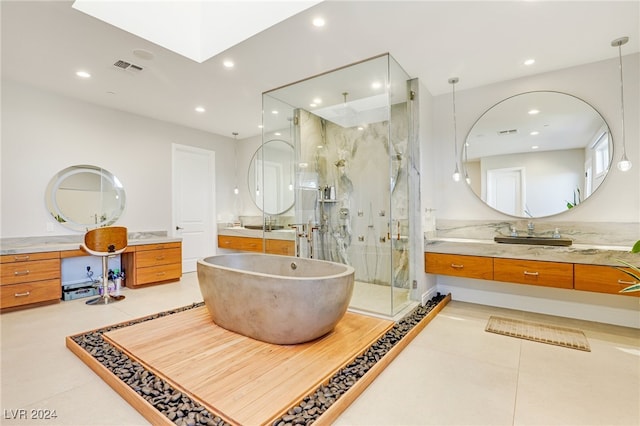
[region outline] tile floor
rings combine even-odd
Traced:
[[[410,292],[408,289],[385,286],[357,281],[355,281],[350,307],[354,311],[365,314],[369,313],[378,314],[387,318],[392,316],[395,321],[400,319],[415,307],[417,303],[410,300]],[[393,293],[393,300],[390,298]]]
[[[640,425],[640,330],[558,318],[453,301],[436,317],[337,420],[335,425]],[[125,290],[125,301],[105,306],[87,306],[82,299],[39,308],[1,314],[1,424],[122,425],[144,425],[149,423],[132,408],[64,346],[65,336],[192,303],[201,300],[195,274],[185,274],[181,282],[136,290]],[[588,338],[593,352],[585,352],[525,341],[483,332],[489,315],[499,315],[544,322],[583,329]],[[53,420],[15,420],[11,418],[25,409],[28,416],[32,409],[55,410],[57,418]]]

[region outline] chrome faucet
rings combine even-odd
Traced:
[[[535,235],[534,234],[534,223],[531,221],[530,221],[527,226],[527,232],[529,236]]]
[[[307,224],[301,223],[296,224],[289,224],[288,226],[294,229],[295,239],[295,254],[294,252],[295,257],[300,257],[300,238],[307,238]]]

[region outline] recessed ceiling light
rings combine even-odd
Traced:
[[[325,20],[321,17],[315,17],[312,22],[315,27],[323,27],[325,24]]]
[[[322,103],[322,99],[320,98],[315,98],[311,101],[315,104],[320,104]]]
[[[536,145],[532,145],[534,146],[531,146],[531,149],[535,150],[539,148],[540,147]]]
[[[537,131],[533,131],[529,133],[531,134],[530,135],[534,136],[539,134],[539,132]]]
[[[536,109],[532,109],[528,111],[528,114],[533,115],[538,114],[540,111]]]
[[[273,115],[280,113],[276,110],[272,110],[272,112],[271,110],[272,114],[275,114]]]
[[[318,105],[314,103],[312,103],[308,105],[312,108],[314,108]]]
[[[235,65],[233,61],[228,59],[223,61],[223,66],[226,68],[233,68]]]
[[[200,106],[196,106],[198,107],[195,107],[195,111],[199,113],[204,113],[206,111],[204,107]]]
[[[357,130],[361,131],[364,130],[364,127],[360,126],[356,128],[358,129]]]
[[[274,134],[275,136],[279,136],[282,134],[279,132],[275,132]]]
[[[529,66],[534,64],[535,63],[535,59],[531,58],[532,59],[528,59],[524,61],[524,65]]]
[[[382,85],[380,82],[376,81],[372,83],[371,86],[374,89],[378,89],[383,86]]]
[[[77,71],[76,74],[78,77],[85,78],[90,78],[91,76],[91,74],[85,71]]]

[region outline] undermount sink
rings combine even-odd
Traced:
[[[268,231],[275,230],[280,230],[284,229],[284,226],[280,225],[275,225],[267,226],[266,228],[262,225],[247,225],[243,226],[247,229],[258,230],[264,230]]]
[[[571,239],[561,238],[546,237],[534,236],[496,236],[493,240],[499,243],[514,244],[544,245],[553,246],[569,246],[573,243]]]

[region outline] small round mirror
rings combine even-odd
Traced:
[[[608,173],[613,155],[613,147],[609,129],[604,119],[591,105],[572,95],[549,91],[539,91],[519,94],[506,99],[493,106],[478,119],[469,132],[462,153],[463,170],[468,183],[475,194],[489,206],[505,214],[526,218],[537,218],[559,214],[579,205],[599,187]]]
[[[125,206],[125,191],[119,180],[111,173],[99,167],[88,165],[75,165],[67,168],[54,175],[47,187],[45,196],[47,208],[54,219],[67,228],[80,231],[111,225],[121,216]]]
[[[257,207],[266,214],[271,215],[281,214],[292,208],[294,201],[293,181],[294,177],[293,167],[295,155],[293,146],[285,141],[276,139],[265,142],[253,155],[248,170],[248,184],[250,196]]]

